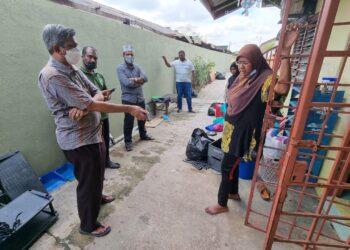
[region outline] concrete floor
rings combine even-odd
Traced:
[[[229,201],[229,213],[213,216],[207,215],[204,211],[205,207],[216,203],[218,187],[220,182],[220,175],[211,170],[197,170],[189,164],[184,162],[186,145],[194,128],[198,127],[202,128],[206,125],[211,123],[212,117],[207,116],[207,110],[210,104],[215,101],[222,101],[226,81],[216,81],[203,88],[198,98],[193,99],[194,103],[195,114],[188,113],[185,102],[184,111],[179,114],[173,111],[170,115],[170,121],[164,121],[158,126],[147,131],[157,140],[148,142],[140,142],[136,137],[134,149],[131,153],[124,150],[124,144],[118,144],[113,147],[111,154],[112,159],[121,163],[122,167],[118,170],[106,169],[105,193],[113,194],[118,198],[112,203],[103,206],[100,213],[100,220],[112,226],[112,231],[107,237],[96,238],[80,235],[78,231],[78,220],[75,193],[76,182],[68,183],[54,193],[54,206],[58,210],[60,218],[30,249],[182,249],[241,249],[248,250],[261,249],[266,235],[244,225],[245,210],[250,189],[250,181],[240,180],[240,186],[241,202]],[[273,249],[301,249],[295,245],[275,243]]]

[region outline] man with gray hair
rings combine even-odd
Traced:
[[[80,54],[75,37],[75,31],[62,25],[54,24],[47,24],[43,30],[43,39],[50,56],[48,63],[40,72],[38,84],[45,100],[54,118],[56,126],[56,138],[67,159],[74,165],[74,174],[78,182],[76,191],[78,211],[80,222],[80,233],[98,237],[108,234],[112,230],[109,226],[100,224],[97,220],[102,200],[103,181],[105,166],[105,147],[101,133],[100,112],[111,113],[126,112],[140,120],[144,120],[146,111],[137,106],[114,104],[109,102],[111,90],[99,91],[75,65],[79,62]]]
[[[145,107],[145,100],[142,87],[148,80],[145,74],[138,65],[134,64],[134,50],[131,44],[127,44],[123,46],[123,53],[124,63],[117,66],[117,74],[121,87],[122,95],[121,99],[123,104],[138,106],[144,109]],[[124,120],[124,137],[125,147],[127,151],[132,151],[132,133],[134,122],[134,117],[129,114],[130,113],[125,113]],[[139,132],[141,140],[153,140],[153,138],[148,135],[145,126],[145,121],[139,119],[138,124]]]

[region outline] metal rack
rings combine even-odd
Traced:
[[[269,100],[266,111],[251,190],[248,203],[245,224],[253,228],[266,233],[264,249],[271,249],[274,242],[279,242],[299,244],[305,249],[321,249],[326,247],[341,248],[346,249],[350,248],[350,234],[345,240],[338,237],[332,228],[331,224],[350,228],[350,216],[340,215],[334,215],[331,211],[334,205],[341,205],[350,209],[350,205],[337,197],[344,190],[350,190],[350,185],[347,181],[350,171],[350,123],[346,124],[346,130],[334,133],[326,128],[334,114],[344,117],[350,115],[350,100],[339,102],[335,100],[340,89],[349,91],[349,83],[344,82],[342,78],[346,64],[350,55],[350,37],[348,38],[346,47],[335,50],[328,50],[328,45],[333,27],[341,25],[350,25],[350,20],[346,22],[335,22],[335,18],[338,11],[339,0],[324,0],[322,8],[318,16],[313,17],[315,22],[305,23],[300,32],[298,42],[295,44],[293,54],[289,56],[292,66],[292,80],[283,84],[290,84],[292,89],[300,92],[294,103],[286,105],[274,101],[274,83],[270,86]],[[278,177],[276,182],[269,182],[261,180],[258,175],[262,164],[260,160],[263,153],[265,136],[268,129],[273,127],[276,117],[270,112],[274,108],[283,108],[288,109],[288,115],[294,115],[294,119],[285,129],[289,135],[288,143],[283,156],[279,161],[278,167],[274,169]],[[338,58],[340,62],[335,83],[329,85],[331,88],[329,101],[315,101],[314,96],[323,83],[319,82],[320,74],[327,58]],[[273,83],[277,81],[277,73],[282,58],[287,56],[281,54],[281,45],[284,39],[289,12],[292,0],[285,1],[280,42],[275,54],[271,53],[266,54],[267,60],[273,59]],[[272,202],[261,205],[261,199],[255,190],[257,183],[261,183],[269,187],[275,194]],[[322,178],[311,171],[320,159],[331,162],[330,172],[327,178]],[[316,112],[322,115],[322,123],[318,129],[308,129],[307,122],[310,116]],[[308,166],[306,169],[304,164],[299,164],[299,159],[308,159]],[[325,137],[332,145],[325,143]],[[315,32],[314,36],[309,34]],[[333,152],[335,156],[329,153]]]

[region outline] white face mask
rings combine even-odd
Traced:
[[[133,64],[134,60],[134,57],[131,55],[126,56],[124,58],[125,62],[127,62],[129,64]]]
[[[81,57],[80,50],[77,48],[73,48],[69,50],[66,50],[66,54],[65,56],[66,60],[69,64],[74,65],[78,64]]]

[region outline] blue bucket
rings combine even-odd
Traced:
[[[250,161],[246,162],[243,160],[241,160],[239,166],[239,176],[241,179],[250,180],[252,179],[254,173],[255,165],[255,161]]]

